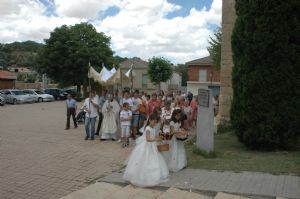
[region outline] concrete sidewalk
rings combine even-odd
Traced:
[[[177,173],[171,173],[169,181],[160,185],[162,187],[172,187],[196,191],[213,192],[215,193],[220,192],[225,192],[235,194],[252,196],[263,197],[275,197],[294,198],[292,199],[300,198],[300,177],[296,176],[282,175],[274,175],[265,173],[247,172],[241,172],[237,173],[228,171],[220,172],[222,171],[214,171],[194,169],[185,169]],[[99,181],[103,182],[127,184],[122,178],[123,173],[119,172],[120,173],[114,173],[103,178],[99,179]]]

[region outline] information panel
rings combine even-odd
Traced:
[[[209,107],[209,90],[205,89],[198,89],[198,102],[199,106],[205,107]]]

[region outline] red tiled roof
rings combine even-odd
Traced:
[[[17,77],[15,73],[3,70],[0,70],[0,79],[14,79],[14,81]]]
[[[208,57],[205,57],[198,59],[187,62],[186,61],[186,65],[212,65],[213,63],[211,56],[206,56]]]

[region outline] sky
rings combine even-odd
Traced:
[[[139,57],[146,60],[154,56],[165,57],[175,64],[182,63],[207,56],[209,51],[207,51],[209,36],[213,36],[214,32],[221,25],[222,0],[0,0],[0,43],[10,43],[16,41],[25,41],[30,40],[43,43],[44,39],[49,38],[51,32],[57,27],[64,25],[72,25],[83,22],[88,22],[92,24],[98,32],[102,32],[111,37],[111,47],[115,54],[124,57]]]

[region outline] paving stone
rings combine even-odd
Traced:
[[[135,187],[131,185],[127,185],[127,186],[110,195],[108,195],[110,196],[106,198],[109,199],[130,199],[136,196],[138,193],[142,191],[142,189],[137,187]]]
[[[265,173],[247,172],[243,172],[237,173],[228,171],[224,172],[194,169],[185,169],[181,171],[176,173],[171,173],[171,175],[168,182],[158,185],[164,187],[173,187],[188,190],[193,190],[217,192],[238,193],[236,194],[247,195],[274,197],[278,196],[290,198],[300,198],[300,177],[296,176],[278,175],[273,175]],[[123,174],[118,172],[104,177],[100,181],[110,182],[117,183],[126,183],[122,178]]]
[[[72,193],[67,196],[62,197],[61,199],[104,199],[111,195],[112,194],[122,189],[122,188],[123,187],[112,184],[98,182],[96,183],[91,185],[83,189],[76,191]]]
[[[240,196],[226,193],[220,192],[218,192],[214,199],[251,199],[249,198]]]
[[[158,197],[158,199],[206,199],[210,198],[210,197],[202,195],[202,194],[195,193],[181,190],[174,188],[169,188],[168,190]]]
[[[117,142],[113,142],[87,141],[83,140],[84,136],[84,125],[79,125],[77,129],[64,130],[66,119],[64,112],[65,108],[65,101],[57,101],[49,103],[25,104],[14,106],[9,105],[1,107],[0,122],[0,152],[0,199],[4,198],[13,199],[22,198],[25,193],[29,199],[52,198],[60,198],[76,190],[83,188],[103,175],[119,169],[126,158],[131,148],[123,150]]]

